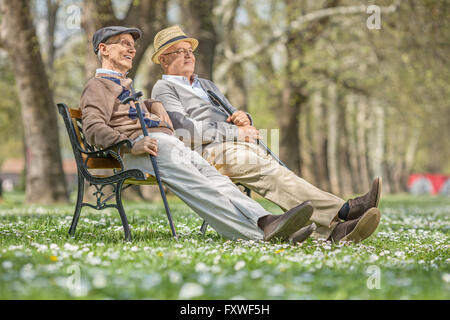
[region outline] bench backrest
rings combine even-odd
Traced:
[[[64,104],[60,103],[57,104],[59,112],[63,118],[69,137],[77,164],[78,167],[82,165],[89,169],[116,169],[121,168],[120,164],[117,160],[110,156],[100,157],[91,157],[87,158],[86,154],[80,152],[80,149],[90,153],[99,150],[94,146],[90,145],[87,141],[83,133],[82,118],[82,114],[81,110],[69,108]]]

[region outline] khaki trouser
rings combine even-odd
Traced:
[[[318,227],[312,236],[316,238],[327,239],[338,222],[337,214],[345,202],[343,199],[321,190],[309,183],[281,165],[261,147],[253,143],[241,142],[227,142],[223,143],[213,143],[203,147],[203,157],[221,173],[227,176],[235,183],[240,183],[281,207],[285,211],[307,200],[311,201],[314,207],[314,212],[309,223],[314,222]]]

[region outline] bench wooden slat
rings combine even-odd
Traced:
[[[75,109],[69,108],[69,110],[71,118],[80,119],[82,118],[82,114],[80,109]]]
[[[89,158],[86,165],[88,169],[117,169],[121,168],[120,164],[116,159],[112,158]],[[87,156],[83,155],[84,162]]]

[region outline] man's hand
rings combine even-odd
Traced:
[[[151,154],[149,155],[157,156],[157,140],[147,136],[135,143],[132,149],[131,148],[131,153],[134,155]]]
[[[231,122],[240,127],[249,126],[250,126],[251,123],[249,118],[245,112],[239,110],[239,111],[234,112],[231,116],[228,117],[226,121],[229,122]]]
[[[257,138],[258,139],[262,139],[262,138],[259,134],[258,130],[254,127],[249,125],[247,126],[239,126],[238,129],[239,134],[238,135],[238,140],[241,141],[256,143]]]

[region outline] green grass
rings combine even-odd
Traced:
[[[0,206],[0,299],[233,299],[450,299],[450,198],[437,197],[385,196],[380,203],[382,220],[375,234],[361,244],[335,244],[309,239],[300,245],[246,241],[227,242],[210,228],[204,237],[198,232],[202,220],[177,198],[169,199],[180,241],[172,240],[163,205],[129,202],[125,206],[134,237],[131,243],[123,242],[123,233],[119,216],[115,210],[95,211],[84,207],[74,239],[66,234],[72,218],[74,205],[35,206],[21,204],[23,194],[7,194]],[[263,206],[273,212],[281,211],[268,201],[259,200]]]

